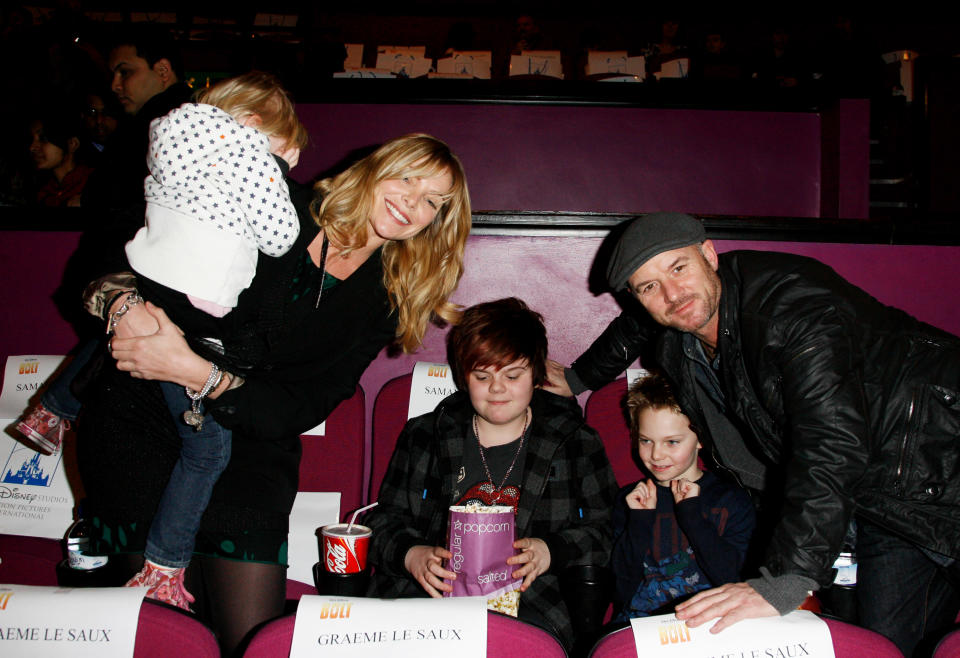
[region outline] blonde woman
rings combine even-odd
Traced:
[[[140,380],[170,381],[205,395],[204,410],[233,432],[232,459],[217,483],[200,528],[185,584],[197,597],[196,608],[219,633],[224,650],[231,653],[254,625],[283,613],[287,519],[296,492],[300,433],[320,423],[340,401],[351,395],[363,371],[380,350],[393,340],[409,352],[418,346],[431,319],[457,320],[457,310],[448,300],[462,274],[462,256],[470,225],[470,204],[463,168],[445,144],[427,135],[410,135],[392,140],[338,176],[318,183],[312,203],[292,195],[301,212],[300,236],[291,251],[278,258],[261,258],[254,281],[241,295],[236,309],[222,319],[225,355],[198,341],[187,342],[161,309],[149,303],[128,309],[124,321],[139,322],[146,313],[157,320],[160,331],[149,336],[112,339],[112,353],[120,372],[105,368],[90,390],[80,440],[81,470],[90,502],[98,548],[111,554],[130,553],[128,570],[138,569],[145,531],[176,454],[176,435],[155,385]]]

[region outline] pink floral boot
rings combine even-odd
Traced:
[[[146,597],[172,605],[191,612],[190,604],[196,599],[185,589],[183,582],[185,568],[165,568],[146,559],[142,570],[125,584],[126,587],[148,587]]]

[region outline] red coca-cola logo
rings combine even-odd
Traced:
[[[360,570],[356,560],[349,552],[344,540],[337,538],[328,538],[326,544],[326,568],[329,572],[341,574],[359,572]]]

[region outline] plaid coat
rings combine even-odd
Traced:
[[[551,565],[521,596],[520,617],[527,615],[542,618],[568,646],[572,643],[569,614],[561,596],[558,575],[571,565],[608,565],[612,539],[611,512],[618,489],[606,454],[597,433],[585,424],[576,402],[537,389],[531,402],[532,418],[516,522],[518,538],[535,537],[544,540],[550,549]],[[366,523],[374,530],[370,559],[376,568],[370,593],[384,597],[422,596],[426,594],[402,565],[407,552],[413,545],[446,545],[447,511],[454,501],[455,480],[465,450],[475,443],[470,424],[474,411],[465,392],[458,392],[443,400],[434,412],[409,420],[399,438],[379,493],[379,506],[366,516]]]

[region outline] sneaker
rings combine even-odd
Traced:
[[[34,444],[39,451],[48,454],[56,454],[61,448],[65,431],[70,428],[70,422],[47,410],[42,404],[38,404],[30,413],[17,423],[16,428],[21,434]]]
[[[129,587],[147,587],[146,597],[175,606],[192,613],[189,604],[196,600],[185,588],[183,583],[185,568],[166,568],[147,560],[140,572],[128,581],[124,586]]]

